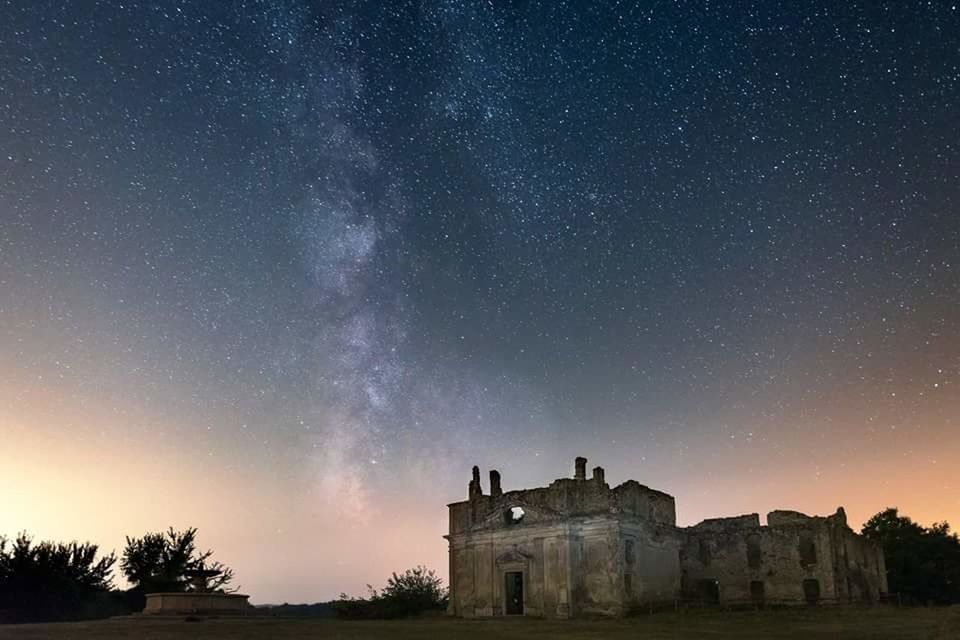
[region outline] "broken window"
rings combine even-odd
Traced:
[[[760,540],[760,536],[756,534],[752,534],[747,537],[747,554],[748,566],[752,568],[756,568],[760,567],[762,559],[762,554]]]
[[[799,551],[801,564],[805,566],[813,565],[817,563],[817,557],[815,541],[812,533],[808,532],[802,532],[799,538]]]
[[[632,539],[626,539],[624,548],[625,560],[626,565],[633,565],[635,561],[634,542]]]
[[[820,596],[820,587],[818,579],[804,579],[803,584],[804,598],[809,605],[815,605],[818,603]]]
[[[512,507],[505,512],[505,520],[508,525],[512,525],[519,524],[523,520],[525,513],[522,507]]]
[[[698,555],[700,562],[704,565],[709,565],[711,561],[711,554],[709,542],[704,540],[700,540],[698,548]]]

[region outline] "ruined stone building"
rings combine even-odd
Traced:
[[[559,478],[546,487],[502,492],[499,472],[490,470],[490,494],[483,494],[478,468],[474,467],[467,500],[449,504],[450,614],[461,616],[527,615],[553,617],[588,615],[622,615],[634,607],[688,600],[732,604],[847,602],[876,600],[887,588],[884,558],[880,546],[850,530],[842,508],[828,517],[813,517],[790,511],[772,511],[762,526],[758,514],[707,520],[691,527],[677,527],[674,497],[630,480],[612,488],[605,481],[603,468],[596,467],[587,479],[585,458],[576,458],[574,478]]]

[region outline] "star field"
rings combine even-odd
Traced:
[[[445,570],[443,504],[463,498],[471,464],[500,468],[506,489],[543,483],[564,473],[579,453],[606,467],[612,483],[632,478],[677,495],[680,521],[780,507],[831,513],[842,500],[854,522],[895,503],[919,521],[960,520],[958,426],[960,359],[960,12],[954,3],[677,3],[453,2],[5,2],[0,7],[0,433],[0,478],[18,497],[0,511],[0,532],[119,540],[142,529],[195,524],[258,600],[322,600],[421,561]],[[176,485],[152,504],[142,499],[160,479],[173,476]],[[281,540],[290,554],[268,558],[256,541]]]

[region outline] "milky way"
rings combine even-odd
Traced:
[[[677,495],[680,521],[780,507],[830,513],[843,501],[854,523],[892,504],[921,521],[960,520],[957,478],[960,350],[960,156],[960,11],[950,3],[708,3],[291,2],[7,3],[0,10],[0,426],[0,479],[15,497],[0,514],[0,532],[95,538],[109,547],[141,528],[198,524],[259,600],[329,598],[421,560],[445,570],[444,504],[464,497],[471,464],[502,469],[505,489],[542,483],[569,472],[574,455],[588,455],[615,483],[631,477]],[[174,478],[181,500],[171,493],[143,502],[162,478]],[[288,551],[264,554],[267,538]]]

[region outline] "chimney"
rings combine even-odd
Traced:
[[[496,470],[490,470],[489,475],[490,477],[491,497],[496,498],[502,495],[501,484],[501,480],[500,473]]]
[[[482,492],[482,488],[480,482],[479,468],[475,465],[472,469],[472,479],[469,484],[468,494],[470,499],[483,495]]]
[[[577,457],[575,460],[575,474],[574,478],[577,480],[586,480],[586,469],[587,459],[583,457]]]
[[[598,466],[593,469],[593,473],[592,480],[601,485],[605,484],[605,473],[603,467]]]
[[[838,519],[842,526],[847,526],[847,517],[844,508],[841,506],[837,508],[834,517]]]

